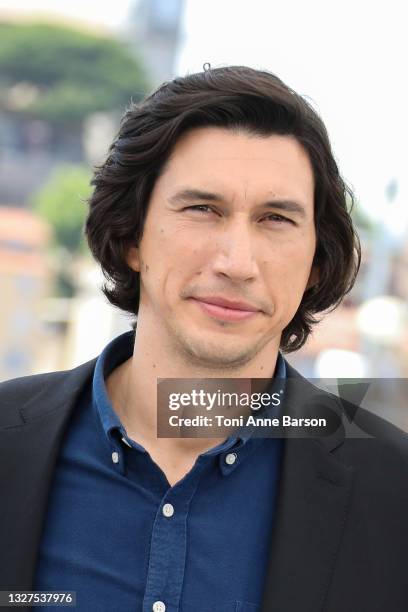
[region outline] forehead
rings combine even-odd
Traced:
[[[206,127],[193,129],[183,134],[177,142],[168,160],[162,176],[164,184],[170,189],[177,187],[181,184],[197,182],[201,188],[211,188],[224,191],[245,189],[255,193],[268,191],[280,196],[313,199],[314,185],[313,171],[308,154],[301,144],[292,136],[273,135],[265,136],[254,135],[244,131],[234,131],[223,128]]]

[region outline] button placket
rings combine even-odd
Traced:
[[[178,609],[183,585],[187,544],[187,520],[190,504],[199,482],[200,477],[205,466],[205,462],[199,460],[193,471],[183,484],[167,492],[162,499],[162,504],[158,508],[152,531],[148,571],[146,578],[143,611],[150,612],[154,603],[162,603],[169,607],[171,601],[171,608]],[[168,502],[169,497],[173,503]]]

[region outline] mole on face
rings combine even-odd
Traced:
[[[148,264],[143,260],[141,260],[141,268],[145,270],[146,274],[148,272],[149,268]]]

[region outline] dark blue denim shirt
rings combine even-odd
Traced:
[[[130,331],[113,340],[98,358],[92,384],[84,391],[67,429],[57,462],[41,540],[34,590],[76,591],[76,610],[83,612],[177,612],[254,612],[259,609],[265,577],[277,488],[282,439],[255,438],[249,434],[230,436],[221,444],[199,455],[192,469],[174,486],[170,486],[164,473],[141,445],[130,439],[112,406],[106,390],[105,380],[112,371],[132,355],[134,335]],[[286,378],[285,362],[279,354],[274,377]]]

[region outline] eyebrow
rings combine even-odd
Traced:
[[[225,201],[223,196],[219,194],[200,190],[187,188],[180,191],[168,199],[172,204],[189,203],[192,201],[198,200],[210,202],[221,202]],[[278,199],[274,200],[270,200],[263,203],[262,206],[288,212],[297,213],[301,218],[306,218],[306,212],[304,206],[297,201],[285,199]]]

